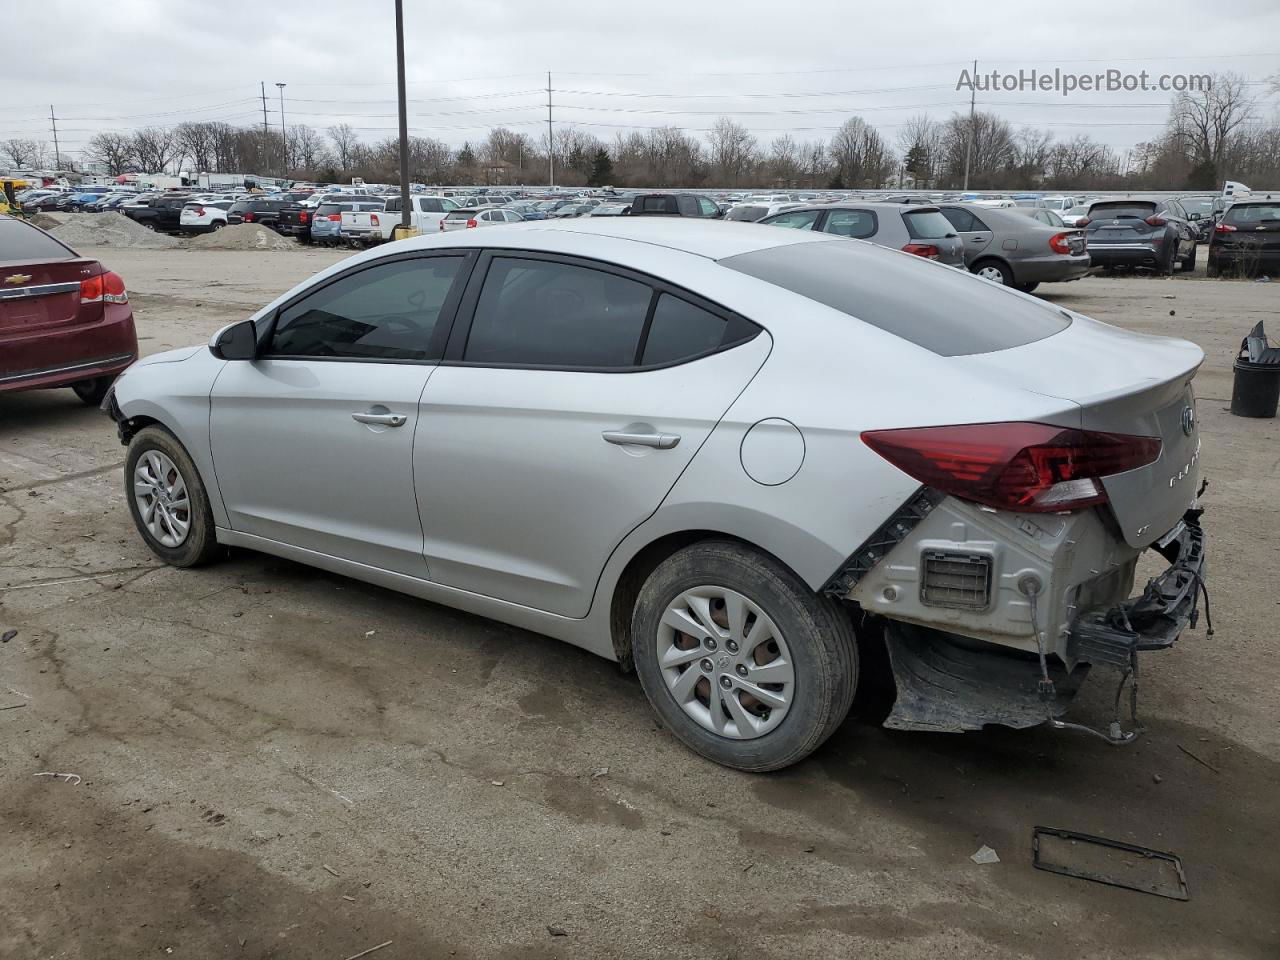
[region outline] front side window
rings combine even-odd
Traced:
[[[794,211],[779,214],[762,221],[768,225],[805,230],[812,230],[815,222],[820,214],[820,211],[812,210]]]
[[[432,357],[433,336],[440,314],[464,261],[460,256],[408,259],[377,265],[335,281],[281,311],[266,354],[277,357],[328,357],[367,360],[424,360]]]
[[[719,209],[717,205],[708,199],[703,197],[698,197],[698,204],[703,216],[708,217],[716,217],[719,213]]]
[[[475,311],[463,358],[472,363],[604,368],[622,368],[634,365],[652,294],[649,285],[597,269],[559,262],[495,256],[491,263]]]

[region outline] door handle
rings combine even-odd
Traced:
[[[351,415],[352,419],[360,423],[398,427],[403,426],[407,421],[407,416],[401,414],[387,413],[367,413],[353,412]]]
[[[675,447],[681,439],[679,435],[655,433],[637,433],[621,431],[605,431],[602,435],[605,441],[613,444],[646,446],[661,449],[670,449]]]

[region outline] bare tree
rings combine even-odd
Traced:
[[[88,142],[84,151],[84,156],[87,161],[100,164],[106,169],[107,173],[114,176],[127,172],[134,162],[132,137],[124,134],[104,131],[94,135]]]
[[[32,139],[16,138],[3,141],[0,145],[0,153],[8,157],[10,165],[16,168],[23,168],[41,166],[47,151],[46,146],[40,142]]]
[[[829,153],[836,169],[836,174],[847,187],[875,187],[882,184],[893,167],[894,161],[893,155],[880,134],[860,117],[850,117],[840,127],[832,138],[829,147]]]
[[[1217,181],[1232,140],[1250,118],[1256,104],[1256,100],[1247,94],[1244,79],[1235,73],[1214,75],[1212,85],[1207,89],[1179,95],[1172,105],[1171,128],[1184,144],[1198,179],[1207,182],[1196,185],[1210,186]]]
[[[154,173],[163,173],[171,162],[179,157],[180,151],[173,129],[150,126],[137,130],[133,135],[133,152],[139,166],[143,172]]]
[[[345,174],[352,170],[355,150],[359,143],[358,138],[353,128],[345,122],[328,127],[326,132],[333,144],[336,162],[341,172]]]
[[[1086,134],[1080,134],[1070,140],[1057,143],[1049,151],[1046,164],[1049,183],[1059,187],[1096,187],[1100,179],[1115,172],[1116,158],[1110,148],[1095,141]]]
[[[926,114],[919,114],[912,117],[901,127],[897,138],[899,150],[903,158],[903,167],[913,178],[918,186],[932,185],[939,175],[942,158],[943,125]]]
[[[319,168],[327,165],[331,160],[323,139],[315,129],[305,124],[289,127],[289,146],[290,168],[295,169],[309,176],[314,176]]]
[[[756,158],[757,141],[742,125],[727,117],[720,117],[714,122],[707,135],[711,161],[717,182],[730,186],[740,183],[751,169]]]
[[[193,122],[180,123],[174,130],[175,148],[181,158],[189,159],[195,173],[210,171],[215,162],[215,147],[216,133],[212,124]]]
[[[768,171],[775,183],[782,186],[790,186],[798,177],[801,164],[801,148],[788,133],[775,138],[771,143],[767,160]]]
[[[1017,148],[1012,130],[1008,122],[989,112],[977,111],[971,120],[967,114],[954,114],[945,124],[942,138],[943,170],[949,186],[955,187],[962,184],[971,127],[973,132],[970,168],[970,186],[978,188],[1003,186],[1010,168],[1016,164]]]

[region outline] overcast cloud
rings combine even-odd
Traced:
[[[1267,118],[1277,109],[1264,81],[1279,72],[1280,3],[1275,0],[1134,4],[1089,0],[1066,4],[1014,2],[870,3],[847,0],[803,0],[755,5],[737,0],[654,0],[628,5],[589,0],[405,0],[411,132],[459,145],[500,124],[541,138],[546,124],[546,71],[551,70],[556,124],[576,124],[605,140],[620,130],[670,124],[700,132],[723,113],[744,124],[764,142],[786,131],[800,140],[826,138],[851,113],[876,125],[892,145],[902,121],[924,111],[940,119],[967,107],[969,92],[954,89],[961,70],[977,58],[980,71],[1040,68],[1090,73],[1110,67],[1155,75],[1234,71],[1248,78]],[[259,81],[266,81],[269,123],[279,125],[277,82],[285,82],[285,120],[323,128],[344,120],[372,141],[395,131],[394,9],[391,0],[111,0],[11,4],[0,62],[0,136],[49,140],[49,105],[58,111],[61,146],[74,156],[98,130],[202,120],[262,123]],[[1083,132],[1122,150],[1159,132],[1166,118],[1169,93],[1059,93],[1025,92],[978,94],[978,104],[1017,125],[1044,127],[1062,140]]]

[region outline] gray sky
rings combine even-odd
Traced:
[[[1280,4],[1274,0],[1169,0],[1158,6],[1097,0],[1052,5],[992,0],[923,4],[814,0],[754,4],[724,0],[650,0],[625,7],[595,0],[405,0],[411,132],[459,144],[501,124],[539,139],[546,130],[546,71],[551,69],[556,123],[577,125],[608,141],[618,131],[670,124],[700,132],[723,113],[747,126],[764,143],[787,131],[800,140],[825,138],[853,113],[876,125],[892,146],[904,119],[924,111],[940,119],[968,107],[968,90],[955,90],[960,71],[976,57],[980,70],[1148,71],[1154,83],[1160,75],[1236,71],[1252,81],[1262,119],[1276,116],[1277,102],[1261,81],[1280,72]],[[267,83],[269,123],[279,126],[278,80],[285,82],[285,120],[322,128],[344,120],[370,141],[395,132],[394,8],[391,0],[101,0],[43,0],[10,17],[0,70],[0,140],[16,136],[49,140],[48,107],[57,109],[61,146],[74,156],[97,130],[201,120],[262,123],[259,80]],[[1121,150],[1160,132],[1172,94],[1156,92],[1019,92],[978,93],[978,104],[1015,124],[1049,128],[1058,140],[1084,132]]]

